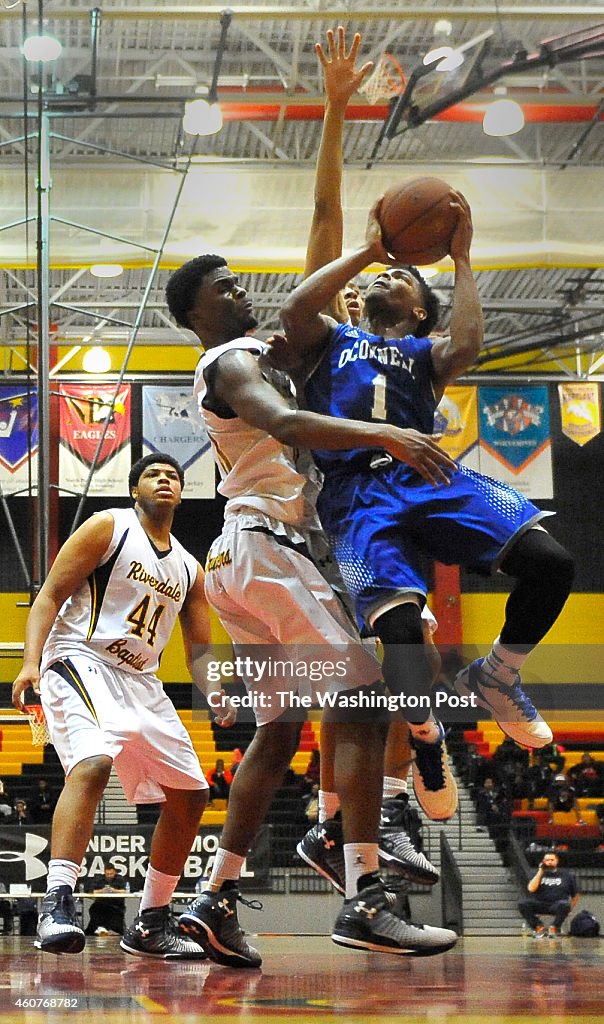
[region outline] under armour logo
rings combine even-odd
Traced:
[[[26,882],[40,877],[47,874],[47,867],[45,863],[36,856],[48,846],[48,840],[38,835],[26,833],[25,840],[25,847],[23,851],[0,851],[0,862],[11,863],[22,861],[25,863],[25,876]]]
[[[140,934],[142,938],[146,938],[149,936],[150,932],[143,924],[140,920],[136,923],[135,930]]]
[[[377,912],[377,908],[371,908],[367,906],[365,902],[361,900],[355,905],[354,910],[359,913],[363,913],[370,919],[374,917]]]
[[[365,860],[362,854],[357,854],[355,860],[355,864],[358,865],[365,865]]]
[[[234,912],[232,909],[230,909],[228,901],[225,899],[218,902],[218,907],[224,912],[225,916],[233,916]]]
[[[322,830],[320,834],[323,841],[324,848],[327,849],[334,847],[336,844],[334,840],[328,838],[326,830]]]

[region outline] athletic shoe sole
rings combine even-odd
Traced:
[[[70,934],[58,935],[42,940],[36,938],[34,941],[34,947],[44,952],[56,954],[74,954],[82,952],[85,946],[86,938],[84,934],[75,934]]]
[[[421,875],[417,872],[422,869],[414,869],[413,867],[404,865],[396,855],[392,855],[379,848],[378,852],[379,862],[384,866],[395,872],[413,883],[422,885],[431,886],[435,884],[439,881],[440,875],[436,871],[431,875],[427,872]]]
[[[479,689],[474,690],[468,684],[468,669],[463,669],[452,683],[452,690],[459,696],[464,697],[475,696],[477,705],[488,711],[493,717],[503,732],[521,746],[538,749],[547,745],[553,741],[553,735],[550,728],[544,720],[536,721],[535,725],[541,730],[540,734],[536,732],[532,733],[527,730],[532,723],[524,723],[520,720],[516,721],[503,721],[498,718],[496,710],[488,702]],[[488,684],[483,688],[488,689]]]
[[[417,947],[402,948],[389,946],[385,939],[383,943],[370,941],[339,933],[332,933],[331,938],[334,943],[346,947],[406,956],[426,957],[441,954],[452,948],[456,943],[456,939],[447,944],[443,944],[438,946],[417,948]]]
[[[255,963],[236,953],[221,944],[208,924],[199,918],[185,912],[179,918],[179,926],[187,935],[191,935],[193,939],[201,945],[208,958],[219,964],[233,968],[258,969],[262,963]]]

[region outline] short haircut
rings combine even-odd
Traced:
[[[129,492],[131,499],[133,488],[138,485],[140,477],[147,467],[154,464],[166,464],[171,466],[177,470],[182,488],[184,485],[184,472],[182,467],[178,461],[170,454],[159,452],[153,452],[143,457],[133,464],[130,471],[128,480]]]
[[[166,298],[169,310],[178,325],[190,329],[189,318],[189,313],[195,302],[197,291],[204,277],[211,271],[223,266],[227,266],[227,261],[221,256],[214,254],[204,254],[190,260],[173,273],[168,280],[166,288]]]
[[[422,302],[426,311],[426,319],[420,323],[422,337],[428,337],[437,325],[440,315],[440,302],[437,295],[429,286],[416,267],[412,265],[406,265],[404,269],[408,270],[415,278],[421,286],[422,298]]]

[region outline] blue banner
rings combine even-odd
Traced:
[[[37,400],[37,390],[22,386],[0,387],[0,483],[5,494],[20,492],[27,496],[30,471],[28,464],[32,459],[31,474],[33,485],[37,483],[38,422]]]
[[[553,498],[548,387],[502,387],[479,387],[480,471],[509,483],[528,496],[535,498]]]
[[[174,456],[181,464],[185,472],[185,487],[182,498],[212,498],[215,494],[215,475],[214,462],[209,440],[197,409],[197,404],[190,388],[177,386],[144,386],[142,390],[143,404],[143,454],[156,451],[164,451]]]

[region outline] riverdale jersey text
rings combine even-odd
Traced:
[[[42,671],[59,659],[82,653],[121,670],[132,672],[154,673],[158,669],[162,653],[190,588],[196,580],[197,562],[174,537],[170,537],[170,551],[159,552],[141,526],[134,508],[124,509],[108,509],[114,520],[112,540],[102,561],[83,584],[61,607],[43,650]]]
[[[413,428],[430,436],[433,432],[436,403],[432,382],[431,339],[411,336],[386,340],[347,323],[338,325],[329,341],[329,346],[305,385],[306,405],[311,411],[340,418],[347,418],[370,422],[382,422],[405,428]],[[354,449],[345,451],[313,451],[315,458],[321,470],[333,472],[340,465],[344,468],[355,460],[367,457],[367,449]]]

